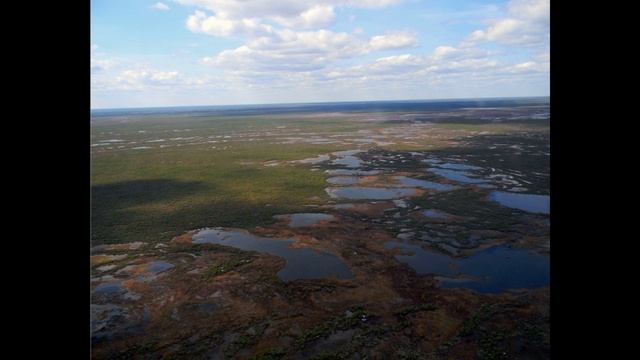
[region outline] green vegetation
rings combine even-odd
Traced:
[[[410,326],[410,322],[408,318],[409,315],[424,311],[433,311],[437,309],[437,306],[433,304],[417,304],[419,305],[414,305],[406,307],[399,311],[394,314],[398,317],[398,323],[395,330],[400,330]]]
[[[401,360],[420,360],[425,359],[425,355],[421,352],[415,349],[409,348],[401,348],[396,351],[394,358]]]
[[[497,203],[489,201],[485,201],[486,193],[470,189],[457,189],[459,190],[437,193],[433,194],[428,197],[423,197],[412,199],[414,203],[424,208],[435,208],[454,215],[473,217],[476,221],[463,223],[469,229],[478,229],[487,228],[497,230],[503,230],[508,228],[518,221],[511,216],[512,209],[502,206]]]
[[[457,336],[464,337],[469,336],[474,333],[474,332],[478,327],[481,322],[486,320],[493,314],[491,306],[487,305],[488,304],[483,304],[480,308],[478,312],[476,313],[469,319],[464,323]]]
[[[518,332],[521,338],[525,339],[527,343],[528,343],[534,347],[543,347],[546,342],[545,337],[545,333],[542,324],[538,324],[533,322],[524,320],[519,320],[517,326]]]
[[[266,168],[259,163],[249,168],[237,163],[244,160],[260,158],[275,159],[308,157],[317,155],[317,149],[285,154],[258,147],[252,156],[248,149],[245,154],[225,154],[217,152],[185,150],[161,152],[141,152],[137,154],[106,154],[94,157],[92,165],[92,222],[93,244],[131,242],[136,241],[153,242],[164,241],[192,229],[209,226],[249,227],[273,222],[272,215],[300,210],[303,205],[313,203],[312,196],[324,196],[324,177],[320,174],[301,167],[287,166]]]
[[[235,269],[240,266],[247,264],[253,261],[253,259],[241,256],[235,255],[230,259],[221,264],[215,264],[210,267],[205,271],[203,275],[208,278],[217,276],[225,273]]]
[[[296,348],[303,348],[310,342],[318,339],[325,338],[337,331],[342,330],[347,330],[361,325],[361,319],[365,314],[363,307],[356,307],[347,314],[343,314],[333,318],[326,322],[303,333],[297,338],[295,343]]]
[[[230,359],[234,358],[237,353],[241,351],[258,342],[264,332],[268,326],[268,324],[263,324],[265,325],[251,327],[250,329],[246,331],[231,342],[224,350],[224,359]]]
[[[273,223],[273,215],[304,210],[303,205],[318,203],[327,197],[324,191],[326,184],[322,172],[311,172],[306,166],[285,163],[345,148],[330,144],[283,144],[279,138],[305,135],[286,135],[287,129],[301,127],[304,133],[316,132],[322,136],[360,130],[365,127],[360,123],[346,121],[342,118],[300,119],[293,117],[204,118],[192,117],[182,118],[156,116],[127,119],[102,119],[91,122],[92,142],[124,140],[113,144],[113,151],[104,151],[100,146],[92,148],[91,161],[91,209],[92,245],[138,241],[151,242],[166,241],[189,230],[206,226],[251,227]],[[172,147],[160,148],[156,143],[153,150],[134,150],[129,147],[151,145],[147,141],[163,140]],[[195,136],[202,139],[202,143],[193,145],[168,140]],[[134,143],[118,151],[116,145]],[[279,162],[277,166],[264,166],[269,161]],[[272,134],[279,126],[284,135]],[[373,124],[368,127],[381,126]]]
[[[256,356],[251,359],[253,360],[278,360],[282,358],[286,355],[286,352],[281,349],[272,349],[268,351]]]
[[[510,132],[543,130],[547,130],[550,124],[549,121],[533,120],[510,121],[509,123],[477,123],[478,120],[467,120],[467,123],[462,123],[459,119],[454,123],[439,123],[437,126],[444,129],[478,131],[487,131],[504,133],[505,132]]]
[[[323,203],[328,198],[324,190],[326,183],[322,171],[310,171],[308,166],[288,162],[353,148],[328,142],[320,143],[305,142],[311,135],[327,139],[341,139],[345,134],[352,137],[360,130],[375,131],[394,125],[377,121],[350,121],[348,117],[287,115],[277,116],[218,117],[186,115],[180,116],[153,115],[93,120],[91,126],[91,153],[91,221],[92,245],[140,241],[153,243],[169,240],[175,236],[196,228],[216,226],[249,228],[274,223],[273,215],[303,211],[306,205]],[[398,142],[387,148],[394,149],[426,150],[449,153],[478,152],[477,148],[451,148],[449,140],[481,130],[498,134],[522,130],[533,131],[535,124],[465,124],[445,123],[434,125],[444,135],[416,140],[414,144]],[[408,162],[397,166],[411,168],[415,164]],[[536,141],[526,137],[516,141]],[[543,168],[548,163],[542,163],[534,168]],[[154,149],[134,149],[148,146]],[[484,142],[479,149],[486,149]]]
[[[481,359],[492,360],[496,360],[507,359],[512,358],[502,349],[501,344],[505,338],[505,332],[499,330],[485,335],[480,339],[478,343],[479,347],[478,352],[478,357]]]

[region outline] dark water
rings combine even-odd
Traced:
[[[334,152],[333,154],[338,157],[332,162],[335,164],[344,166],[348,168],[358,168],[362,166],[362,160],[354,156],[354,155],[363,151],[360,150],[349,150]]]
[[[362,161],[356,157],[354,156],[344,156],[342,157],[337,159],[332,162],[335,164],[344,166],[348,168],[358,168],[362,166]]]
[[[529,212],[535,213],[550,214],[550,197],[547,195],[542,195],[528,194],[494,191],[489,195],[489,199],[497,202],[505,206]]]
[[[117,294],[123,291],[120,281],[113,281],[115,282],[103,283],[99,285],[94,289],[94,293],[97,294]]]
[[[361,200],[365,199],[376,200],[383,200],[396,199],[413,195],[416,193],[416,189],[406,188],[394,188],[372,187],[343,187],[339,188],[330,188],[324,189],[331,198],[343,198],[355,200]]]
[[[411,178],[403,176],[395,176],[394,178],[399,181],[402,185],[407,186],[419,187],[424,189],[442,191],[447,191],[452,190],[457,188],[456,186],[438,183],[424,180],[416,179]]]
[[[438,164],[437,166],[444,169],[459,170],[477,170],[482,169],[479,167],[465,164],[453,163],[441,163],[443,164]]]
[[[351,203],[345,203],[343,204],[337,204],[333,205],[333,208],[336,209],[349,209],[354,208],[355,205]]]
[[[478,252],[466,258],[458,259],[434,252],[425,250],[418,245],[408,244],[394,241],[385,244],[386,249],[398,247],[404,252],[409,252],[415,255],[396,255],[396,259],[407,264],[420,274],[434,274],[443,276],[440,286],[444,288],[455,288],[459,287],[471,289],[483,293],[498,293],[510,289],[535,288],[547,286],[550,280],[550,265],[548,256],[537,254],[525,249],[512,248],[502,245],[489,248]]]
[[[358,177],[354,176],[338,176],[334,177],[327,178],[327,182],[334,185],[352,185],[358,183],[359,179]]]
[[[319,213],[295,213],[297,214],[280,215],[274,216],[278,219],[289,219],[289,227],[301,227],[312,226],[321,221],[331,221],[335,220],[335,217],[329,214]]]
[[[358,170],[338,169],[333,169],[329,170],[326,170],[325,173],[326,173],[333,176],[333,175],[344,176],[352,176],[373,175],[379,174],[383,171],[377,170]]]
[[[147,271],[148,271],[155,274],[168,270],[174,267],[174,265],[164,261],[154,261],[148,264]]]
[[[487,182],[486,180],[478,178],[471,177],[467,172],[459,170],[447,169],[441,168],[437,168],[433,167],[435,168],[430,168],[427,170],[435,174],[451,180],[463,183],[474,184],[483,184]]]
[[[300,279],[322,278],[332,276],[342,279],[352,278],[353,276],[350,270],[342,261],[332,254],[322,252],[318,252],[308,248],[294,249],[289,247],[293,240],[276,239],[259,237],[241,230],[221,229],[204,229],[193,235],[193,242],[197,244],[209,243],[229,246],[244,250],[264,252],[282,257],[286,260],[285,268],[278,272],[279,278],[285,281]]]
[[[442,212],[437,210],[436,210],[429,209],[422,212],[423,215],[429,218],[436,219],[446,219],[449,217],[448,214]]]

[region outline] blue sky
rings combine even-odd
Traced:
[[[91,0],[91,108],[172,106],[366,100],[429,99],[549,95],[549,0],[471,1],[378,0],[168,0],[160,2],[137,0]]]

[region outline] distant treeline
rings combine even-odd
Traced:
[[[530,98],[505,98],[481,99],[424,100],[382,101],[338,102],[312,103],[280,104],[234,105],[208,106],[194,106],[172,107],[113,109],[99,109],[91,110],[91,119],[133,116],[162,115],[185,116],[236,116],[315,112],[377,112],[414,111],[434,111],[451,110],[463,108],[502,107],[549,105],[549,97],[532,97]]]

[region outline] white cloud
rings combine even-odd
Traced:
[[[115,64],[115,62],[111,60],[107,59],[102,59],[91,57],[90,60],[90,65],[91,73],[95,73],[111,69]]]
[[[165,72],[160,71],[152,74],[151,75],[150,79],[153,81],[163,82],[173,80],[178,76],[178,72],[177,71],[173,71]]]
[[[283,0],[275,2],[268,0],[177,0],[180,4],[193,6],[197,8],[186,20],[186,26],[190,31],[220,37],[237,37],[245,39],[245,43],[237,48],[225,50],[215,55],[200,59],[201,64],[216,66],[229,71],[242,71],[246,73],[261,71],[303,72],[322,69],[338,60],[351,58],[376,51],[406,48],[417,45],[418,41],[416,34],[408,32],[391,32],[369,38],[358,33],[335,32],[318,28],[330,24],[335,18],[335,8],[342,7],[381,8],[401,2],[397,0]]]
[[[373,80],[383,78],[389,79],[401,77],[407,74],[411,74],[425,67],[425,61],[424,57],[407,54],[379,58],[372,62],[351,67],[342,71],[343,78],[356,77],[362,80]]]
[[[158,94],[170,99],[211,96],[202,103],[246,102],[297,101],[320,101],[353,96],[374,96],[378,98],[407,98],[455,96],[456,92],[476,88],[478,94],[490,96],[489,88],[505,93],[524,88],[532,84],[543,90],[548,86],[549,59],[548,0],[513,0],[506,6],[493,8],[487,15],[493,17],[481,23],[476,15],[474,24],[485,23],[459,44],[439,46],[427,53],[413,53],[419,42],[417,34],[407,30],[368,34],[358,27],[348,32],[326,29],[346,7],[378,9],[400,3],[394,0],[176,0],[175,2],[194,7],[184,23],[189,31],[217,37],[232,37],[241,39],[240,45],[200,59],[202,73],[189,77],[181,69],[153,68],[149,65],[131,63],[119,58],[106,58],[91,48],[92,92],[119,94],[143,99],[143,94]],[[502,48],[483,49],[483,43],[494,42],[506,45],[509,52]],[[382,54],[377,57],[362,56],[377,53]],[[460,92],[472,97],[473,92]]]
[[[251,37],[265,35],[273,32],[272,26],[261,24],[257,19],[244,19],[236,20],[214,15],[215,16],[208,16],[203,12],[198,10],[187,18],[186,25],[189,30],[196,33],[202,33],[221,37],[236,36],[246,36]]]
[[[112,69],[117,63],[113,60],[105,57],[105,54],[98,50],[99,46],[96,44],[91,44],[90,51],[90,69],[92,75]]]
[[[208,31],[203,31],[200,27],[192,25],[189,29],[199,29],[195,32],[207,33],[217,36],[223,36],[238,35],[229,30],[223,31],[213,31],[213,27],[222,26],[228,28],[237,23],[248,20],[256,25],[264,25],[268,22],[272,22],[280,26],[296,29],[300,28],[304,29],[317,28],[330,24],[335,18],[335,9],[341,7],[368,8],[382,8],[398,4],[402,0],[280,0],[276,1],[270,0],[176,0],[179,4],[191,6],[213,13],[210,17],[216,20],[218,26],[210,26]],[[194,14],[190,18],[198,15]]]
[[[488,58],[485,50],[473,48],[469,49],[460,49],[448,46],[442,46],[435,49],[431,54],[425,55],[416,55],[408,54],[391,56],[379,58],[372,62],[351,67],[346,72],[352,72],[361,76],[382,75],[386,77],[393,76],[409,77],[420,76],[430,76],[436,74],[472,72],[477,70],[494,68],[499,65],[497,61]]]
[[[487,50],[478,48],[470,47],[460,47],[458,48],[450,46],[438,46],[433,52],[430,56],[433,60],[441,61],[442,60],[455,60],[470,59],[487,58],[491,53]]]
[[[403,48],[415,45],[418,41],[413,35],[405,33],[397,33],[372,37],[368,39],[352,34],[325,30],[309,31],[295,31],[287,29],[274,30],[267,36],[258,37],[235,49],[225,50],[214,56],[201,59],[202,64],[212,65],[235,71],[282,71],[293,72],[317,70],[327,67],[339,60],[351,58],[379,50]]]
[[[550,69],[548,60],[541,59],[538,55],[531,60],[506,67],[503,71],[513,74],[521,74],[544,73],[548,73]]]
[[[537,63],[533,61],[530,61],[526,62],[513,65],[512,68],[517,71],[528,71],[533,69],[536,67]]]
[[[507,16],[493,21],[489,27],[483,30],[476,30],[469,36],[468,41],[473,43],[480,42],[497,42],[512,45],[530,46],[543,45],[549,41],[550,0],[512,0],[507,6]]]
[[[411,33],[405,32],[397,32],[383,35],[374,36],[369,40],[369,45],[373,51],[380,50],[385,50],[409,47],[410,46],[415,46],[419,43],[416,35]]]
[[[547,51],[546,51],[535,55],[533,58],[536,62],[545,63],[549,63],[550,59],[550,53]]]
[[[341,7],[370,8],[382,8],[398,4],[403,0],[280,0],[276,1],[270,0],[176,0],[179,4],[192,6],[213,12],[217,15],[227,18],[259,18],[263,19],[284,18],[292,19],[310,11],[317,13],[328,13],[330,8]]]
[[[301,53],[293,55],[286,54],[286,51],[265,51],[252,49],[245,45],[237,48],[223,51],[214,57],[206,57],[201,60],[202,64],[219,66],[231,71],[246,71],[250,72],[267,71],[281,71],[286,72],[307,71],[322,68],[325,61],[321,58],[316,58],[312,55]]]
[[[185,82],[180,78],[180,74],[176,71],[160,71],[143,67],[143,68],[130,69],[122,71],[115,77],[115,83],[111,83],[109,84],[111,88],[126,90],[142,90],[151,87],[171,85],[178,85]]]
[[[377,8],[400,4],[403,0],[348,0],[343,2],[355,7],[372,8]],[[334,1],[339,3],[344,1],[337,0],[339,1]]]
[[[511,16],[516,16],[529,19],[531,21],[536,21],[545,23],[549,21],[550,7],[550,0],[513,0],[508,5],[508,11]]]
[[[158,2],[151,6],[152,9],[160,11],[166,11],[170,10],[170,7],[167,5],[161,2]]]
[[[276,22],[283,26],[295,28],[316,28],[321,26],[330,24],[335,18],[335,14],[333,6],[327,5],[315,5],[292,18],[282,17],[279,16],[274,18]]]
[[[479,84],[483,81],[490,83],[516,75],[528,76],[532,73],[529,65],[509,65],[492,58],[493,52],[470,45],[462,46],[439,46],[430,53],[422,55],[408,54],[386,56],[367,63],[350,65],[351,60],[368,53],[395,47],[412,47],[417,43],[417,38],[409,33],[398,32],[366,38],[360,34],[336,32],[326,30],[310,31],[279,30],[273,29],[268,35],[252,38],[240,47],[223,51],[216,55],[201,59],[201,63],[219,68],[225,71],[227,81],[245,85],[253,89],[266,89],[276,85],[278,89],[290,89],[302,86],[315,89],[332,84],[336,86],[348,86],[353,81],[359,86],[373,86],[394,81],[413,85],[443,83],[454,81],[474,81]],[[536,74],[542,74],[544,67],[539,58],[534,58]],[[537,57],[544,58],[543,53]]]

